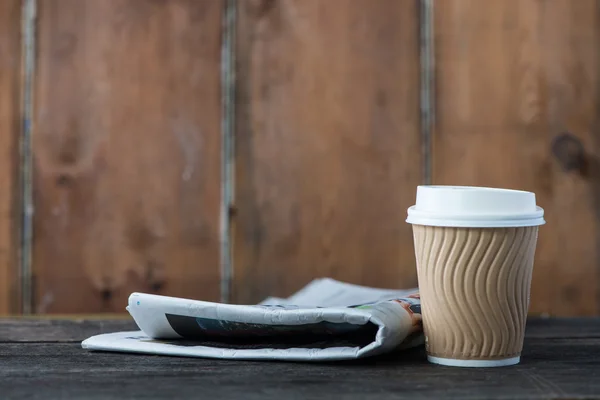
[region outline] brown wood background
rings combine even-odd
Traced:
[[[0,314],[17,310],[19,288],[18,269],[19,229],[18,188],[19,174],[18,166],[19,158],[19,138],[21,115],[21,46],[20,41],[21,5],[19,0],[0,0]]]
[[[230,302],[253,303],[268,295],[287,296],[316,277],[329,276],[355,283],[385,287],[411,287],[417,285],[410,227],[404,223],[406,208],[414,202],[415,186],[423,182],[423,163],[431,164],[433,183],[496,186],[535,191],[549,221],[540,231],[530,312],[557,315],[591,315],[600,313],[600,140],[598,134],[600,67],[600,0],[438,0],[433,2],[435,119],[431,152],[422,152],[420,30],[420,0],[38,0],[33,132],[34,229],[33,234],[34,311],[40,313],[121,312],[132,290],[212,300],[220,299],[221,268],[232,274]],[[18,311],[19,195],[18,141],[21,129],[21,0],[0,0],[0,313]],[[234,121],[234,181],[222,177],[224,121]],[[223,184],[234,192],[229,221],[221,219]],[[235,101],[224,108],[223,76],[234,76]],[[231,34],[234,38],[232,71],[224,62]],[[222,251],[230,251],[231,265],[221,265]],[[227,25],[225,15],[235,15],[235,23]],[[231,239],[231,247],[223,246],[223,234]]]
[[[405,206],[414,200],[414,189],[420,182],[419,104],[419,61],[417,3],[413,1],[386,0],[382,1],[360,0],[314,1],[292,0],[264,3],[240,2],[237,37],[238,55],[237,71],[238,87],[236,130],[236,206],[234,261],[235,270],[234,289],[236,302],[252,302],[271,294],[285,296],[303,286],[315,277],[328,276],[356,283],[385,287],[416,286],[411,230],[405,222]]]
[[[38,73],[35,90],[34,153],[34,234],[35,312],[121,312],[131,291],[150,291],[217,300],[219,291],[220,107],[220,41],[222,2],[187,0],[151,1],[111,0],[54,0],[38,2]]]

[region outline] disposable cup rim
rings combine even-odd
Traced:
[[[546,221],[543,219],[544,211],[541,207],[536,206],[536,211],[531,213],[511,214],[446,214],[426,212],[416,209],[416,206],[411,206],[408,210],[408,216],[405,222],[415,225],[420,225],[446,227],[487,227],[491,228],[498,227],[523,227],[544,225]]]
[[[518,364],[520,361],[520,356],[503,359],[491,360],[473,360],[457,359],[438,357],[428,355],[428,361],[431,363],[445,366],[456,367],[484,368],[509,366]]]

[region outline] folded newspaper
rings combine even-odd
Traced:
[[[222,304],[138,293],[130,295],[128,309],[141,331],[96,335],[82,342],[82,348],[93,350],[211,358],[257,360],[321,361],[356,359],[423,344],[420,303],[417,290],[393,290],[365,287],[324,278],[315,280],[289,298],[269,298],[255,306]]]

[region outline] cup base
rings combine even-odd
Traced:
[[[431,356],[427,356],[428,361],[431,363],[447,366],[460,367],[483,368],[492,367],[498,367],[514,365],[520,363],[520,356],[505,359],[491,360],[482,360],[472,359],[474,360],[456,359],[444,358]]]

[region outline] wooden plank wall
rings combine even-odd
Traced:
[[[19,0],[1,0],[0,5],[0,314],[15,312],[17,308],[19,287],[17,263],[19,238],[18,233],[18,199],[19,195],[18,174],[19,137],[21,114],[20,83],[21,49],[20,45],[21,25],[21,4]]]
[[[269,295],[288,295],[316,277],[329,276],[351,282],[386,287],[416,287],[416,277],[410,227],[404,223],[406,209],[413,200],[415,187],[421,180],[418,95],[419,83],[417,3],[411,0],[284,0],[263,2],[239,2],[237,38],[237,65],[238,89],[236,125],[236,206],[234,262],[234,290],[236,302],[256,302]]]
[[[410,227],[404,223],[406,208],[414,202],[415,186],[423,181],[422,162],[431,163],[433,183],[510,187],[535,191],[549,221],[540,231],[530,311],[555,315],[591,315],[600,313],[600,172],[598,131],[600,66],[600,0],[434,0],[435,104],[436,114],[431,153],[423,160],[420,118],[419,0],[238,0],[235,30],[235,114],[222,115],[221,60],[224,0],[38,0],[33,147],[34,230],[33,257],[35,312],[45,313],[122,311],[129,293],[135,290],[213,300],[219,299],[220,233],[231,235],[233,268],[232,301],[251,304],[268,295],[287,296],[315,277],[329,276],[356,283],[386,287],[407,287],[417,285]],[[21,0],[0,0],[0,314],[18,309],[18,136],[20,129],[21,56],[20,29]],[[220,226],[222,117],[235,121],[235,176],[231,226]]]
[[[598,217],[600,185],[598,118],[600,73],[599,44],[600,2],[593,0],[555,0],[551,1],[515,0],[481,2],[477,0],[446,0],[435,2],[437,121],[434,137],[433,176],[435,183],[506,187],[534,191],[546,212],[547,226],[541,227],[532,289],[531,312],[558,315],[590,315],[598,313],[600,237]],[[576,153],[578,141],[584,146],[587,162],[580,162]],[[557,139],[564,155],[560,160],[553,156],[552,147]]]
[[[215,300],[219,297],[220,114],[220,44],[222,1],[173,0],[165,1],[141,0],[53,0],[38,2],[38,72],[35,91],[34,179],[35,209],[33,264],[35,277],[36,312],[123,312],[128,295],[135,290]]]

